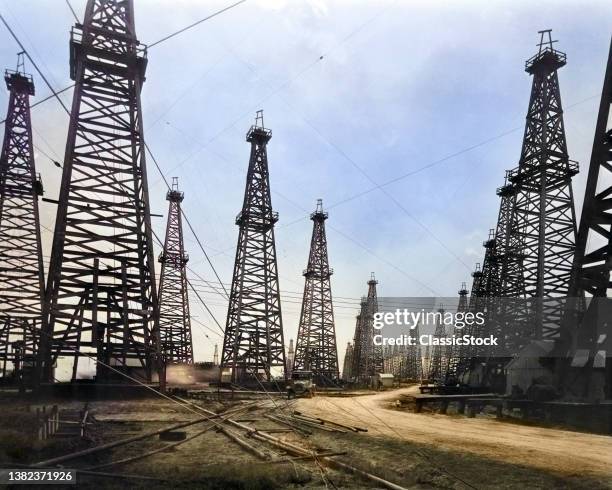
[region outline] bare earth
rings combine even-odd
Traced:
[[[356,425],[365,425],[370,431],[363,436],[379,436],[419,443],[454,452],[467,452],[500,462],[541,469],[549,472],[567,476],[592,475],[600,482],[612,483],[612,437],[547,428],[519,425],[486,418],[470,418],[429,413],[414,413],[398,410],[393,406],[400,394],[416,393],[416,386],[373,395],[348,398],[334,398],[322,396],[299,400],[298,409],[306,413]]]
[[[482,417],[471,419],[461,416],[426,413],[416,414],[394,406],[400,394],[416,392],[416,387],[348,398],[318,395],[311,399],[275,400],[272,407],[268,399],[250,407],[235,418],[262,431],[287,428],[264,417],[276,408],[288,416],[293,410],[351,425],[366,427],[368,432],[328,432],[312,428],[310,435],[287,432],[273,432],[276,437],[310,450],[340,453],[335,459],[376,475],[411,490],[452,489],[505,490],[524,489],[587,490],[612,489],[612,437],[548,428],[528,426]],[[261,460],[213,429],[201,432],[207,425],[203,423],[184,428],[187,436],[202,434],[173,449],[165,450],[134,461],[101,469],[174,480],[180,488],[219,489],[325,488],[331,486],[346,489],[379,488],[377,484],[353,474],[306,461],[290,465]],[[31,463],[150,431],[195,418],[197,414],[178,403],[167,400],[133,400],[95,401],[88,403],[92,421],[86,440],[52,439],[42,445],[14,438],[16,430],[6,432],[13,446],[5,444],[5,462]],[[164,447],[167,443],[154,437],[70,461],[68,467],[90,469]],[[84,478],[80,488],[117,489],[117,480]],[[279,459],[286,456],[275,447],[250,438],[244,431],[239,431],[245,439]],[[157,489],[168,488],[168,482],[141,482],[137,480],[130,482],[131,488]],[[61,408],[81,409],[84,402],[48,401],[47,405],[59,403]],[[228,409],[233,405],[203,400],[202,405],[211,410]],[[9,429],[20,426],[18,419],[6,420]],[[2,422],[0,424],[0,463],[3,459]],[[0,401],[0,408],[8,409],[12,403]]]

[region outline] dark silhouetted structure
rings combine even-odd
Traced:
[[[159,323],[161,350],[166,362],[171,363],[193,363],[193,350],[186,267],[189,257],[185,252],[183,237],[181,203],[184,198],[184,193],[178,190],[178,178],[175,177],[166,198],[169,202],[169,207],[166,232],[163,252],[159,255],[159,260],[162,265],[160,279],[159,302],[160,314]]]
[[[612,104],[612,46],[611,42],[597,120],[577,241],[569,292],[569,299],[561,337],[556,348],[560,358],[557,367],[560,387],[566,396],[592,400],[612,399],[612,307],[609,296],[612,292],[611,274],[612,270],[612,125],[610,111]],[[583,299],[586,292],[588,304],[585,310]]]
[[[258,111],[256,121],[247,134],[246,139],[251,145],[251,150],[242,210],[235,220],[239,228],[239,233],[222,354],[221,367],[232,369],[232,380],[237,381],[256,376],[271,380],[271,368],[277,366],[286,373],[285,356],[274,230],[274,226],[278,219],[278,213],[273,211],[271,202],[267,150],[267,145],[273,133],[264,127],[262,111]]]
[[[291,379],[293,367],[295,356],[294,342],[293,339],[290,339],[286,358],[286,370],[287,372],[286,377],[287,379]]]
[[[76,376],[79,355],[89,355],[97,359],[96,381],[126,381],[125,373],[152,382],[154,370],[162,371],[159,353],[158,300],[156,287],[140,94],[147,64],[146,49],[136,38],[133,0],[88,0],[83,23],[73,26],[70,45],[70,73],[75,85],[48,277],[45,333],[41,347],[42,381],[52,381],[52,368],[59,357],[73,357],[73,380]]]
[[[362,321],[362,317],[366,315],[367,307],[367,301],[365,297],[362,297],[360,304],[360,311],[356,317],[356,322],[353,340],[352,365],[351,370],[352,380],[358,382],[364,381],[367,377],[367,337],[367,332]]]
[[[343,363],[342,376],[342,380],[347,382],[351,381],[352,377],[353,357],[353,345],[349,341],[346,348],[345,355]]]
[[[29,99],[35,92],[32,77],[23,72],[23,54],[19,54],[16,71],[6,70],[5,77],[9,98],[0,163],[0,377],[6,377],[10,362],[16,377],[20,376],[25,363],[31,365],[37,348],[41,326],[44,289],[43,265],[39,219],[38,198],[42,193],[42,184],[36,175],[34,159]]]
[[[370,346],[368,350],[370,353],[367,359],[368,368],[367,371],[370,376],[384,372],[384,366],[383,345],[374,345],[373,338],[375,333],[373,328],[374,314],[378,312],[378,302],[376,285],[379,283],[375,278],[373,271],[371,274],[371,278],[368,282],[367,309],[367,316],[365,320],[367,322],[368,340]]]
[[[435,343],[431,348],[431,360],[427,379],[438,382],[442,381],[446,373],[446,367],[448,359],[447,354],[448,350],[447,347]],[[438,315],[436,321],[436,325],[433,337],[439,339],[446,338],[446,329],[443,321],[443,317],[445,312],[443,308],[437,310]]]
[[[448,351],[448,356],[449,356],[445,378],[446,382],[456,382],[458,379],[460,365],[463,359],[469,356],[469,350],[465,346],[462,345],[458,346],[449,346]],[[468,291],[465,281],[458,292],[459,298],[456,313],[464,313],[468,311]],[[456,329],[455,334],[459,336],[463,334],[465,326],[461,329]]]
[[[323,211],[322,200],[318,199],[316,211],[310,215],[313,222],[313,230],[307,267],[303,274],[305,278],[305,283],[293,370],[309,370],[313,372],[317,384],[329,384],[335,382],[339,377],[339,371],[330,276],[334,273],[329,265],[325,227],[325,221],[329,214]]]
[[[539,339],[555,337],[559,330],[562,310],[560,301],[541,301],[542,298],[559,298],[567,295],[575,245],[576,224],[571,179],[578,171],[577,163],[570,161],[568,156],[557,70],[566,64],[566,54],[554,49],[550,30],[540,31],[539,52],[526,62],[525,69],[533,78],[532,87],[521,154],[518,167],[508,173],[508,180],[514,187],[514,199],[509,231],[506,268],[502,278],[501,296],[527,298],[537,298],[526,313],[530,318],[521,318],[519,310],[512,322],[520,325],[527,325],[526,337]],[[511,324],[505,328],[511,329],[517,328]]]
[[[378,373],[382,373],[384,369],[384,361],[382,345],[378,346],[374,345],[373,338],[374,333],[373,322],[374,313],[378,312],[378,303],[376,286],[378,283],[375,278],[374,273],[372,273],[371,278],[368,282],[368,292],[367,297],[362,297],[360,313],[357,318],[354,340],[352,377],[358,382],[363,383],[369,382],[370,377]]]

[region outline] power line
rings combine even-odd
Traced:
[[[30,109],[32,109],[43,103],[72,88],[76,85],[75,84],[71,84],[61,90],[53,92],[53,93],[43,99],[39,101],[38,101],[30,106]],[[1,121],[0,120],[0,124],[4,124],[7,120],[5,119]]]
[[[379,256],[367,247],[330,224],[325,225],[330,229],[334,231],[364,250],[377,259],[388,265],[435,295],[439,294],[431,287],[394,264]],[[299,209],[306,213],[307,211],[303,206],[277,191],[272,191],[273,193],[278,195]],[[306,215],[306,216],[279,226],[278,229],[282,229],[303,220],[310,215]],[[233,165],[233,162],[217,152],[210,150],[208,150],[224,161]],[[171,124],[172,127],[197,143],[201,145],[201,144],[188,134]],[[228,248],[215,255],[223,254],[231,249]],[[208,144],[202,145],[202,149],[206,148]]]
[[[63,102],[48,80],[39,68],[38,66],[9,25],[2,14],[0,14],[0,19],[16,42],[32,64],[49,89],[50,89],[53,95],[58,101],[63,108],[70,117],[70,113],[68,109]]]
[[[76,22],[78,23],[80,22],[78,17],[76,13],[71,4],[70,0],[65,0]]]
[[[220,10],[187,26],[164,37],[163,38],[148,45],[148,49],[149,49],[190,29],[198,25],[231,9],[241,4],[246,2],[248,0],[241,0]]]
[[[206,17],[159,40],[147,46],[149,49],[154,46],[159,44],[183,32],[196,26],[205,21],[210,19],[247,1],[248,0],[242,0],[214,13]],[[58,91],[52,90],[52,94],[30,106],[31,109],[68,90],[74,87],[76,84],[72,84]],[[79,23],[80,21],[69,0],[65,0],[76,22]],[[25,50],[4,19],[2,18],[3,22],[23,50]],[[34,66],[35,64],[28,53],[28,58]],[[6,120],[1,120],[0,124],[4,124]],[[43,79],[44,79],[39,70],[37,70]],[[48,82],[45,83],[49,86]]]
[[[293,106],[280,94],[280,97],[290,109],[291,109],[325,142],[344,158],[368,180],[375,185],[379,185],[376,181],[344,151],[337,145],[324,136],[319,129],[315,126],[301,113]],[[380,190],[390,199],[412,220],[424,230],[458,261],[464,265],[468,270],[472,269],[449,247],[434,233],[424,224],[404,207],[394,196],[390,194],[388,190],[381,187]],[[232,50],[230,50],[233,56],[245,65],[252,72],[257,74],[257,71],[253,69],[250,65],[243,60]],[[350,38],[352,34],[344,38],[343,42]],[[364,24],[358,30],[366,26]],[[381,11],[378,15],[382,15]]]
[[[449,247],[432,231],[414,215],[408,211],[405,206],[386,189],[378,185],[376,181],[342,149],[338,145],[331,141],[322,134],[320,130],[301,114],[298,113],[302,120],[322,139],[353,166],[356,169],[370,182],[385,195],[402,211],[428,234],[448,252],[458,261],[462,264],[469,270],[471,270],[469,266]],[[281,97],[290,108],[292,107],[281,95]]]
[[[0,13],[0,19],[6,27],[21,49],[28,58],[36,70],[69,117],[72,120],[72,115],[66,106],[60,98],[58,94],[32,58],[21,42],[2,15]],[[223,285],[219,276],[196,233],[183,210],[182,209],[182,214],[190,229],[197,241],[214,273],[222,286],[229,300],[229,297],[227,291]],[[144,144],[147,151],[153,160],[165,183],[168,189],[172,189],[171,188],[162,170],[147,144],[145,140]],[[205,307],[209,312],[221,330],[223,331],[221,326],[207,306],[203,303]],[[156,233],[152,230],[154,235]],[[161,242],[159,238],[155,237]]]
[[[187,277],[187,282],[190,287],[202,304],[206,310],[213,319],[223,334],[224,334],[224,330],[218,321],[215,316],[201,297],[198,292],[195,288]],[[156,233],[153,229],[151,229],[153,236],[160,246],[164,249],[164,244]]]
[[[54,89],[10,27],[1,14],[0,18],[22,50],[24,51],[26,55],[55,97],[70,117],[72,116],[69,111]],[[211,268],[229,300],[229,295],[218,274],[209,256],[184,211],[181,210],[183,216]],[[248,0],[242,0],[214,14],[170,35],[150,45],[149,48],[160,43],[225,11],[247,1]],[[147,151],[163,179],[168,189],[171,188],[161,168],[145,140],[144,144]],[[434,290],[409,274],[384,259],[378,258],[408,277],[436,294]],[[349,237],[345,234],[333,229],[354,243],[357,244],[375,256],[376,254],[360,244],[355,240]],[[270,97],[290,83],[294,79],[290,79],[276,89],[277,90],[267,96],[266,99]],[[315,64],[312,63],[296,76],[298,76]],[[347,36],[340,44],[348,39],[351,36]],[[216,323],[220,326],[215,318]]]
[[[217,279],[219,283],[222,287],[228,300],[229,300],[229,295],[218,274],[208,254],[204,248],[199,238],[185,213],[183,209],[181,209],[181,213],[185,220],[189,228],[196,240],[206,259]],[[149,147],[146,141],[144,143],[146,149],[148,153],[152,159],[155,165],[166,185],[169,190],[172,189],[168,181],[156,159]]]

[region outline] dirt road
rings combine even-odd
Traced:
[[[334,398],[322,396],[299,400],[298,409],[306,413],[356,425],[365,425],[370,430],[366,435],[397,439],[430,446],[442,450],[459,453],[470,453],[500,462],[545,470],[547,472],[575,477],[579,475],[593,475],[600,481],[609,482],[612,488],[612,437],[554,429],[521,425],[484,418],[470,418],[429,413],[418,414],[395,409],[393,404],[402,394],[415,392],[415,387],[372,395],[348,398]]]

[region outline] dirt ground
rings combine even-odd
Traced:
[[[307,449],[347,453],[335,458],[410,489],[585,489],[612,488],[612,438],[569,431],[520,425],[483,418],[468,419],[464,417],[423,413],[417,414],[397,409],[395,402],[400,394],[414,392],[414,388],[348,398],[320,396],[310,399],[261,401],[233,418],[259,430],[275,430],[274,436]],[[279,464],[259,459],[211,427],[204,433],[172,449],[167,449],[139,460],[108,467],[104,465],[160,448],[169,444],[155,437],[64,463],[64,467],[138,475],[173,480],[169,483],[84,477],[78,488],[145,488],[149,490],[160,488],[237,489],[249,490],[295,488],[319,489],[328,488],[358,489],[382,487],[358,476],[309,461]],[[89,410],[93,417],[85,441],[52,440],[12,454],[10,462],[29,464],[78,450],[129,437],[197,418],[198,414],[168,399],[89,402]],[[277,431],[283,427],[265,417],[275,410],[286,415],[298,410],[309,415],[318,415],[338,422],[367,428],[368,432],[326,432],[312,428],[310,435]],[[210,410],[220,411],[241,406],[253,405],[253,401],[220,403],[204,401],[198,403]],[[278,449],[250,438],[242,431],[242,437],[279,459],[289,457]],[[205,429],[209,423],[200,423],[183,429],[189,437]],[[62,408],[81,408],[84,403],[54,401]]]
[[[481,488],[612,488],[612,437],[557,429],[522,425],[489,418],[471,418],[431,413],[414,413],[396,408],[399,395],[418,392],[416,386],[368,396],[344,398],[318,396],[310,399],[300,399],[296,407],[302,412],[352,424],[365,426],[370,430],[359,437],[378,440],[369,451],[366,444],[358,444],[361,458],[370,453],[371,461],[392,466],[394,459],[414,457],[415,452],[424,463],[429,462],[443,473],[447,472]]]

